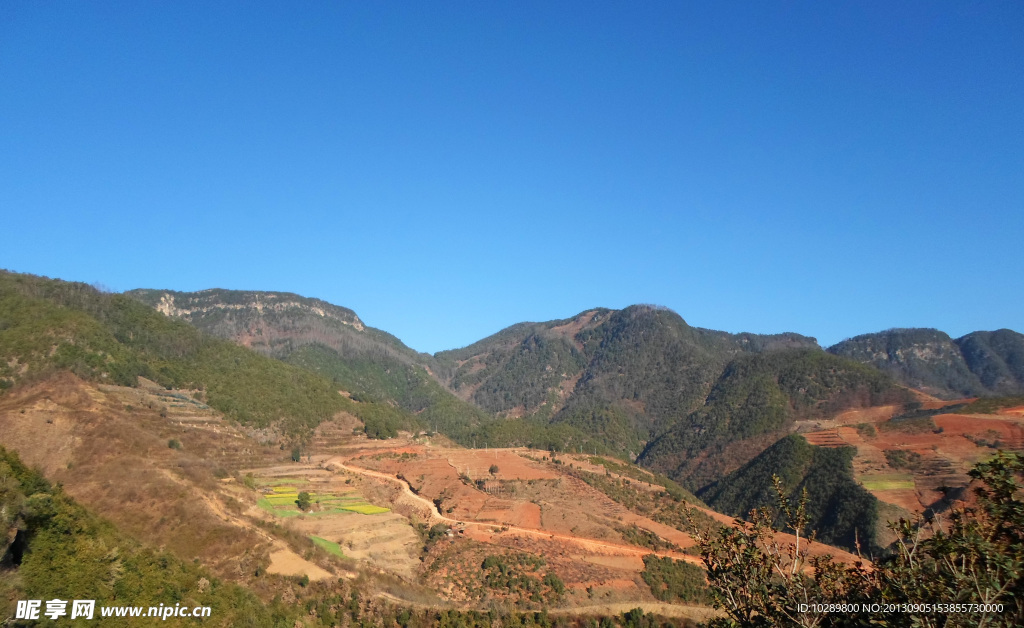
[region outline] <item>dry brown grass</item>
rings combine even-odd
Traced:
[[[300,464],[290,462],[290,448],[263,444],[210,411],[168,401],[165,390],[92,385],[64,373],[8,392],[0,401],[0,441],[18,451],[28,464],[39,466],[81,503],[113,521],[126,534],[188,560],[197,559],[219,576],[240,582],[269,599],[290,578],[303,571],[328,583],[335,577],[352,577],[359,573],[373,580],[380,594],[416,603],[438,604],[436,593],[416,582],[421,544],[411,524],[424,518],[397,483],[320,468],[318,450],[392,474],[402,473],[428,500],[444,494],[453,515],[463,519],[514,524],[533,534],[493,533],[484,522],[471,531],[483,553],[495,551],[544,555],[551,570],[566,582],[565,604],[597,603],[585,589],[598,587],[601,602],[651,601],[638,573],[644,568],[634,548],[615,548],[624,542],[616,529],[625,522],[643,524],[637,516],[549,462],[533,460],[514,450],[467,451],[447,444],[428,446],[406,436],[390,441],[374,441],[352,436],[345,416],[317,431],[310,452],[318,459]],[[376,520],[364,515],[279,519],[254,507],[261,493],[244,485],[249,471],[257,478],[285,477],[297,473],[318,487],[343,486],[395,511]],[[441,589],[442,598],[482,602],[484,597],[471,592],[475,556],[467,557],[459,577],[464,583]],[[363,561],[343,561],[314,546],[307,537],[311,534],[327,538]],[[287,576],[261,575],[273,567]],[[474,479],[486,480],[486,490],[478,490]],[[167,445],[172,439],[182,444],[180,450]],[[468,485],[459,474],[470,476]]]
[[[52,480],[61,482],[72,497],[111,520],[126,533],[148,544],[166,548],[183,560],[197,559],[219,575],[237,579],[255,571],[267,540],[230,518],[229,510],[221,500],[219,475],[227,473],[223,466],[204,456],[212,447],[237,448],[242,441],[225,429],[218,433],[199,428],[182,427],[159,415],[163,406],[140,403],[137,389],[124,397],[116,389],[105,391],[65,373],[12,391],[0,401],[0,441],[18,452],[29,465],[40,467]],[[175,437],[185,445],[182,451],[168,448],[168,440]]]

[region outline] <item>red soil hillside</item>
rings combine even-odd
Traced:
[[[920,512],[928,508],[943,507],[945,497],[960,497],[971,478],[966,474],[976,463],[989,457],[998,449],[1024,452],[1024,408],[1017,407],[1002,409],[993,414],[936,414],[907,419],[893,418],[896,408],[888,406],[842,413],[831,420],[801,427],[808,430],[802,435],[812,444],[827,447],[852,446],[858,448],[853,462],[856,478],[871,492],[882,501],[912,512]],[[931,400],[922,403],[921,410],[934,410],[967,404],[975,399],[951,401]]]

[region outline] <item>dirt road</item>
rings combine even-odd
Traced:
[[[543,530],[503,524],[487,523],[472,521],[464,521],[447,517],[438,512],[431,501],[417,494],[412,490],[407,481],[385,473],[348,465],[339,456],[324,461],[324,467],[329,469],[334,468],[400,485],[404,495],[421,506],[424,511],[429,514],[431,523],[444,523],[452,526],[479,530],[489,533],[499,527],[503,534],[511,534],[564,542],[594,553],[608,553],[620,555],[643,556],[650,554],[686,561],[698,565],[702,564],[698,557],[678,552],[656,551],[635,546],[612,543],[579,537],[548,532]]]

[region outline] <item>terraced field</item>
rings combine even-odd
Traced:
[[[339,544],[330,541],[314,535],[310,535],[310,539],[318,546],[332,554],[339,557],[344,557],[344,554]]]
[[[861,477],[861,483],[868,491],[902,490],[913,489],[915,486],[912,474],[895,473],[889,474],[880,474],[866,475]]]
[[[315,517],[349,513],[368,515],[382,514],[390,511],[390,509],[369,503],[356,490],[349,490],[339,494],[329,490],[318,492],[309,486],[309,482],[301,478],[276,478],[269,481],[264,490],[264,496],[258,500],[257,505],[264,510],[278,517],[310,516]],[[311,507],[305,511],[301,510],[298,505],[300,492],[308,493]]]
[[[467,450],[404,434],[384,442],[353,434],[343,416],[320,427],[312,440],[302,445],[302,462],[290,461],[292,445],[269,432],[247,429],[206,408],[193,392],[91,385],[67,379],[22,391],[0,415],[7,439],[27,452],[31,463],[46,467],[86,500],[161,543],[171,536],[157,536],[169,511],[174,513],[183,541],[177,552],[203,560],[225,556],[217,567],[224,576],[243,574],[260,584],[264,574],[327,583],[364,574],[402,580],[413,602],[427,581],[445,582],[439,594],[452,602],[578,605],[627,604],[629,608],[658,604],[641,577],[644,555],[654,552],[640,533],[624,539],[622,530],[638,528],[682,548],[692,543],[683,530],[649,518],[576,477],[585,471],[615,484],[627,502],[647,503],[665,491],[641,479],[616,475],[587,455],[552,457],[549,452],[517,449]],[[523,558],[490,569],[491,587],[481,563],[490,556]],[[512,575],[521,586],[512,600],[500,593]],[[682,560],[697,561],[695,557],[675,549],[662,551]],[[452,563],[431,559],[452,548]],[[139,501],[150,497],[152,506],[140,517]],[[301,492],[310,496],[306,511],[297,505]],[[131,487],[120,481],[128,473],[136,480]],[[544,560],[543,568],[528,567],[536,557]],[[425,558],[438,568],[426,574]]]
[[[256,512],[272,517],[287,528],[310,538],[313,543],[335,556],[367,561],[378,568],[414,581],[422,542],[407,517],[392,511],[377,498],[367,498],[366,489],[373,490],[374,486],[365,486],[358,478],[335,473],[312,463],[291,464],[253,470],[253,481],[260,495],[256,501]],[[304,512],[297,504],[301,492],[308,493],[310,505]]]
[[[1018,408],[1000,409],[997,413],[964,415],[937,413],[916,418],[890,419],[897,411],[893,405],[866,411],[846,412],[830,420],[804,424],[802,434],[810,444],[826,447],[852,446],[858,449],[853,461],[855,475],[864,487],[882,501],[906,510],[920,512],[926,509],[947,507],[949,498],[958,499],[970,482],[967,472],[976,463],[990,456],[998,449],[1024,452],[1024,423]],[[959,406],[971,399],[951,401],[932,401],[922,405],[922,410],[940,410],[948,406]],[[886,457],[893,455],[915,461],[912,466],[891,463]]]

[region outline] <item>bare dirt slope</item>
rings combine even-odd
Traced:
[[[185,560],[198,560],[222,576],[245,581],[270,563],[272,553],[275,563],[305,564],[315,576],[316,569],[287,544],[264,531],[243,515],[243,504],[237,499],[246,492],[232,482],[232,470],[239,464],[262,465],[285,456],[285,452],[258,443],[199,402],[181,399],[188,394],[151,387],[130,388],[89,384],[69,374],[60,374],[33,385],[13,390],[0,399],[0,443],[17,452],[27,464],[41,468],[51,480],[62,483],[69,495],[109,519],[132,537],[169,550]]]
[[[167,391],[144,381],[134,388],[90,384],[65,374],[13,390],[0,398],[0,441],[64,486],[72,496],[113,521],[129,535],[210,567],[220,576],[241,582],[271,598],[279,577],[320,580],[383,572],[411,587],[430,587],[453,605],[474,606],[510,602],[503,592],[486,589],[479,562],[491,555],[537,562],[565,583],[565,594],[545,599],[545,604],[561,608],[643,606],[666,613],[698,613],[681,604],[677,611],[662,610],[641,578],[644,555],[655,554],[693,563],[698,560],[685,550],[694,543],[680,525],[653,519],[582,479],[590,476],[606,478],[627,495],[658,497],[664,488],[613,473],[587,456],[566,456],[556,462],[545,452],[522,449],[467,450],[407,434],[383,442],[352,434],[353,417],[341,416],[321,426],[306,443],[301,462],[291,461],[291,447],[277,435],[241,428],[205,406],[188,391]],[[310,494],[313,503],[301,511],[297,497],[301,491]],[[429,538],[430,529],[442,523],[451,532]],[[730,525],[732,518],[705,510],[709,517]]]

